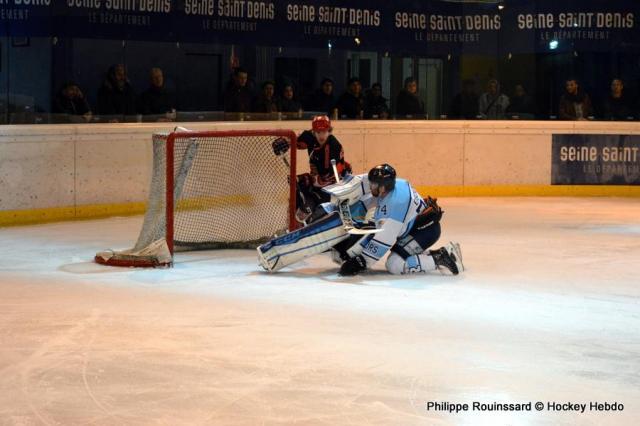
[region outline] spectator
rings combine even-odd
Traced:
[[[364,103],[364,99],[361,92],[362,88],[359,78],[354,77],[348,80],[348,88],[346,92],[340,96],[336,104],[336,109],[337,107],[339,117],[354,119],[363,117]]]
[[[449,118],[460,119],[473,119],[477,118],[479,106],[479,98],[475,90],[475,81],[472,79],[466,79],[462,81],[462,91],[454,97],[449,110]]]
[[[92,113],[89,104],[77,84],[73,82],[67,82],[62,87],[55,97],[53,103],[53,112],[60,114],[67,114],[71,116],[82,116],[85,121],[90,121]]]
[[[136,104],[134,91],[128,80],[124,64],[118,64],[109,68],[106,78],[98,92],[97,99],[97,109],[99,114],[104,115],[136,115]],[[120,119],[113,118],[111,122],[116,122]]]
[[[506,111],[509,117],[517,116],[517,118],[532,119],[534,118],[535,110],[532,98],[527,93],[522,84],[516,84],[514,91],[514,96],[511,98],[510,103]]]
[[[479,113],[482,118],[495,120],[496,119],[505,119],[505,113],[509,105],[509,99],[506,95],[501,93],[499,82],[495,79],[490,79],[487,85],[487,91],[480,96],[479,101]]]
[[[279,102],[279,111],[286,113],[294,113],[302,112],[302,108],[300,102],[297,101],[294,96],[294,90],[292,84],[286,84],[283,88],[282,92],[282,96]]]
[[[308,101],[307,110],[316,111],[332,115],[335,104],[335,98],[333,93],[334,87],[334,82],[329,78],[324,78],[321,83],[321,87],[315,91]]]
[[[604,102],[604,118],[607,120],[626,120],[633,115],[629,102],[624,93],[624,85],[621,79],[616,78],[611,81],[611,90],[609,95]]]
[[[367,94],[365,101],[364,118],[368,119],[373,118],[387,119],[389,111],[386,98],[382,97],[382,88],[380,83],[374,83],[371,88],[371,89]]]
[[[585,120],[592,115],[592,105],[589,96],[580,88],[576,79],[570,77],[565,84],[565,93],[561,96],[559,106],[559,116],[561,120]]]
[[[396,100],[396,114],[399,116],[411,117],[416,116],[421,116],[423,119],[425,112],[424,103],[418,96],[418,88],[416,79],[412,77],[405,78],[404,87],[399,93]]]
[[[277,103],[274,96],[275,90],[275,85],[273,81],[264,81],[261,87],[262,90],[259,96],[255,99],[253,107],[253,112],[264,113],[272,113],[278,111]]]
[[[163,71],[159,68],[152,68],[150,71],[150,87],[139,96],[138,103],[138,112],[145,115],[164,115],[157,121],[168,121],[174,119],[175,110],[175,106],[172,95],[165,89]]]
[[[223,96],[224,110],[226,112],[250,112],[252,100],[251,92],[247,86],[248,76],[247,71],[240,67],[236,67],[233,72],[232,79]]]

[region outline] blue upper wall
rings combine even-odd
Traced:
[[[639,50],[639,32],[640,2],[629,0],[573,0],[560,2],[555,0],[528,0],[468,2],[397,0],[353,0],[349,1],[321,0],[270,1],[214,0],[0,0],[0,29],[5,36],[43,36],[132,40],[167,41],[298,47],[331,47],[421,54],[493,54],[538,52],[548,50],[550,45],[559,50],[605,51],[614,50]]]

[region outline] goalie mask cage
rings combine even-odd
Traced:
[[[94,257],[97,263],[115,266],[147,267],[170,266],[173,262],[174,251],[237,248],[254,248],[279,233],[296,228],[295,213],[296,187],[296,134],[289,130],[245,130],[239,131],[183,131],[153,135],[153,170],[148,203],[142,228],[135,246],[129,250],[100,252]],[[285,154],[276,155],[272,145],[276,140],[286,141],[290,147]]]

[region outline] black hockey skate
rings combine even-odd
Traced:
[[[437,268],[442,272],[443,267],[450,271],[453,275],[457,275],[464,270],[464,266],[462,262],[462,257],[460,247],[458,243],[450,242],[446,247],[442,247],[437,250],[433,250],[429,253],[433,258]]]

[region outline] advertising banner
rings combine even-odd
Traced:
[[[621,50],[640,50],[638,19],[640,15],[640,2],[628,0],[572,0],[559,2],[551,0],[465,3],[445,1],[387,0],[187,0],[0,0],[0,31],[7,36],[42,36],[170,41],[212,42],[300,47],[323,47],[434,54],[488,54],[529,53],[553,50],[562,51],[583,50],[594,51]]]
[[[640,185],[640,135],[601,135],[589,134],[587,135],[553,135],[552,144],[552,184],[557,185]]]

